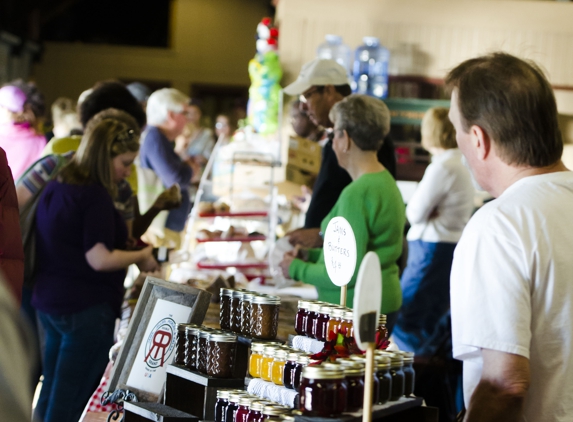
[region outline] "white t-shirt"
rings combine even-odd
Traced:
[[[487,204],[474,215],[468,224],[455,251],[451,277],[451,306],[454,357],[464,361],[464,392],[466,407],[481,377],[482,361],[481,348],[490,349],[524,356],[530,360],[531,382],[525,402],[524,421],[573,421],[573,172],[559,172],[524,178],[513,184],[497,199]]]
[[[407,241],[421,240],[428,242],[443,242],[456,243],[460,238],[473,210],[473,200],[475,192],[469,171],[462,163],[460,150],[456,149],[445,150],[442,154],[434,156],[415,192],[408,203],[406,214],[411,227],[407,235]],[[438,216],[430,219],[431,212],[437,208]]]

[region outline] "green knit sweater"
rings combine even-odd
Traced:
[[[357,275],[363,258],[368,251],[376,252],[380,260],[382,272],[382,301],[381,312],[385,314],[399,310],[402,302],[402,298],[398,267],[396,263],[402,252],[403,236],[405,220],[405,207],[399,190],[391,174],[386,171],[365,174],[344,189],[332,210],[322,221],[321,229],[324,233],[330,220],[336,216],[344,217],[353,229],[357,245],[357,262],[353,277],[348,285],[347,306],[352,307]],[[299,259],[294,259],[289,268],[291,278],[317,286],[319,300],[337,304],[340,302],[340,289],[330,281],[325,267],[323,249],[310,249],[309,260],[305,262]]]

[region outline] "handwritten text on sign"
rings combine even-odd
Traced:
[[[325,232],[324,239],[324,246],[323,246],[326,269],[331,281],[338,286],[343,286],[349,283],[354,273],[356,265],[356,240],[352,228],[346,219],[342,217],[334,217],[329,223]]]

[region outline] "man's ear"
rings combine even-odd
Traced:
[[[481,127],[476,125],[470,126],[470,133],[472,145],[477,152],[478,159],[483,160],[487,159],[491,152],[492,148],[492,143],[491,139],[486,131]]]

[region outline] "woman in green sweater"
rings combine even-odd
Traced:
[[[342,192],[334,207],[322,222],[321,229],[323,234],[331,218],[338,216],[344,217],[353,229],[357,245],[357,260],[355,272],[348,286],[347,306],[352,306],[356,279],[362,260],[367,252],[372,251],[378,255],[381,265],[383,283],[381,312],[388,315],[388,326],[393,325],[395,313],[401,306],[402,298],[397,261],[402,251],[405,210],[401,195],[392,176],[378,160],[376,155],[390,129],[390,119],[389,110],[383,102],[377,99],[362,95],[351,95],[333,106],[329,115],[334,124],[333,149],[337,157],[339,165],[347,171],[353,180]],[[325,267],[323,249],[297,250],[286,254],[281,264],[284,276],[317,286],[319,300],[338,304],[340,300],[340,287],[335,286],[330,280]]]

